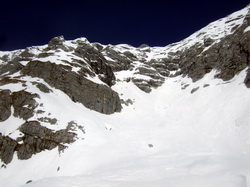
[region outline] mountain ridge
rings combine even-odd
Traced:
[[[221,110],[225,104],[230,111],[228,103],[221,104],[216,97],[224,99],[223,94],[232,97],[234,104],[238,102],[243,106],[240,114],[232,109],[233,118],[240,127],[248,132],[248,128],[244,126],[249,119],[245,116],[245,110],[248,106],[248,89],[250,85],[250,72],[249,68],[250,56],[250,4],[247,7],[226,17],[212,23],[182,41],[163,47],[151,47],[144,45],[137,48],[125,44],[115,45],[104,45],[97,43],[91,43],[85,38],[68,41],[62,36],[53,38],[49,43],[43,46],[37,46],[11,52],[0,52],[0,72],[1,76],[0,85],[0,105],[1,111],[0,122],[0,158],[2,162],[1,174],[4,181],[10,183],[9,178],[16,164],[35,159],[42,157],[38,155],[54,154],[55,164],[61,161],[56,155],[60,155],[66,160],[70,150],[77,154],[73,148],[85,143],[89,151],[85,155],[92,154],[91,141],[97,141],[92,144],[98,148],[103,142],[108,142],[105,148],[112,152],[119,152],[121,158],[127,154],[120,154],[119,143],[112,143],[120,136],[129,143],[121,141],[121,145],[131,146],[131,151],[137,151],[145,137],[150,137],[150,131],[143,132],[140,125],[134,125],[143,135],[134,146],[130,142],[128,137],[137,134],[131,126],[126,129],[121,119],[126,120],[126,113],[129,123],[137,119],[132,115],[135,113],[140,116],[146,127],[158,133],[161,138],[165,140],[163,134],[156,127],[167,133],[169,129],[175,132],[182,124],[174,115],[179,116],[181,120],[192,122],[191,117],[177,113],[189,111],[174,106],[186,108],[188,106],[182,106],[181,101],[192,106],[191,115],[194,119],[199,108],[205,109],[205,105],[209,106],[209,100],[205,101],[205,96],[208,92],[219,104],[214,103],[206,112],[215,119],[219,118],[212,111],[216,105]],[[159,140],[152,138],[146,147],[142,146],[138,154],[148,152],[151,147],[156,150],[164,143]],[[193,125],[191,129],[183,127],[196,138],[196,131],[206,136],[204,141],[210,138],[215,141],[216,137],[199,130],[199,126]],[[238,88],[247,101],[245,105],[237,99],[241,93],[232,90]],[[196,119],[209,131],[214,132],[200,117]],[[24,173],[23,178],[17,180],[19,185],[32,176]],[[178,126],[166,127],[162,125],[163,121],[168,121]],[[198,146],[202,153],[214,149],[208,145],[204,150]],[[159,119],[159,126],[151,127],[154,122],[153,118]],[[226,139],[222,129],[216,126],[222,137]],[[170,134],[166,135],[172,138],[185,144],[182,139],[178,140]],[[72,170],[81,171],[76,167],[64,166]],[[247,146],[248,139],[244,136],[243,145]],[[167,111],[172,115],[166,113],[168,107],[178,114]],[[211,119],[198,112],[202,116],[211,122]],[[102,165],[99,156],[95,161]],[[235,137],[229,128],[227,133]],[[190,142],[197,140],[187,136]],[[220,89],[230,90],[228,94]],[[183,146],[175,142],[177,148]],[[186,137],[185,133],[181,129],[181,134]],[[235,181],[242,180],[237,176]],[[224,122],[232,123],[224,118]],[[114,149],[108,148],[110,143]],[[65,169],[64,174],[70,175]],[[225,116],[231,119],[225,111]],[[53,170],[52,175],[58,175]],[[241,142],[239,137],[234,139]],[[10,171],[5,175],[4,170]],[[166,91],[171,88],[172,93]],[[121,127],[114,124],[121,123]],[[58,154],[54,149],[58,148]],[[103,152],[107,156],[113,156]],[[151,113],[155,115],[150,118]],[[119,134],[112,134],[114,131]],[[165,94],[170,98],[165,98]],[[123,129],[127,133],[122,133]],[[110,137],[106,132],[110,132]],[[218,146],[213,141],[213,145]],[[84,162],[87,167],[91,167]],[[184,100],[180,99],[179,94]],[[79,154],[85,151],[81,150]],[[39,169],[35,172],[39,173]]]

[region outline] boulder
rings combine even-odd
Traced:
[[[73,143],[76,139],[76,134],[72,132],[68,132],[67,128],[62,130],[56,131],[54,131],[43,126],[37,121],[28,121],[21,125],[21,126],[19,130],[25,135],[22,137],[23,143],[17,146],[17,154],[18,158],[22,160],[24,159],[28,159],[32,157],[32,155],[36,154],[44,150],[51,150],[57,147],[58,147],[59,151],[67,147],[66,146],[62,144],[68,144]]]
[[[12,114],[16,117],[19,117],[25,120],[27,120],[33,116],[34,114],[34,110],[37,106],[38,105],[36,101],[35,102],[35,98],[39,98],[39,95],[37,94],[32,94],[26,91],[22,90],[21,91],[15,92],[13,92],[11,96],[13,102],[12,102],[14,109],[14,114]]]

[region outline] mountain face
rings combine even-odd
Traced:
[[[85,38],[68,41],[62,36],[56,37],[43,46],[29,47],[25,49],[7,52],[0,52],[0,157],[2,165],[0,172],[0,184],[11,186],[21,185],[30,180],[36,180],[52,176],[68,176],[84,174],[90,170],[80,171],[81,166],[67,166],[62,163],[83,157],[99,164],[92,167],[88,163],[82,166],[91,168],[91,172],[104,163],[112,162],[100,162],[100,158],[91,160],[92,150],[105,149],[111,154],[101,153],[105,156],[117,155],[114,162],[126,161],[130,156],[123,160],[117,159],[125,157],[121,152],[126,151],[139,153],[134,158],[140,159],[142,153],[138,149],[144,147],[138,144],[143,138],[148,137],[148,148],[152,150],[156,146],[149,141],[158,142],[158,147],[165,141],[176,140],[175,142],[162,148],[157,148],[159,153],[173,151],[171,147],[177,147],[186,142],[185,138],[180,138],[177,132],[184,133],[182,137],[187,137],[184,132],[191,134],[189,138],[198,134],[205,137],[186,141],[194,145],[192,154],[198,153],[221,154],[215,147],[228,147],[220,145],[217,141],[235,140],[232,147],[242,146],[241,153],[249,157],[249,134],[245,136],[236,133],[250,133],[247,109],[250,105],[249,91],[250,85],[250,6],[247,7],[226,17],[212,23],[182,41],[163,47],[150,47],[144,44],[137,48],[125,44],[115,45],[104,45],[97,43],[91,43]],[[174,178],[184,175],[185,183],[209,184],[211,176],[195,179],[191,178],[199,171],[202,176],[210,172],[226,171],[224,166],[216,165],[215,169],[207,166],[214,160],[210,158],[206,165],[199,165],[200,160],[194,159],[191,169],[192,177],[176,172]],[[249,184],[248,174],[243,173],[220,179],[234,186],[240,182],[243,186]],[[15,168],[21,165],[37,167],[35,174],[23,171],[22,175],[13,182]],[[173,179],[164,180],[160,178],[163,183],[157,183],[156,178],[148,182],[156,181],[156,187],[169,182],[170,186],[179,186]],[[241,126],[241,130],[229,130],[225,123]],[[115,183],[115,185],[126,186],[136,185],[138,183]],[[166,122],[171,122],[176,127],[161,127]],[[207,151],[195,149],[197,146],[206,147]],[[221,184],[219,178],[215,178],[214,185]],[[41,158],[45,158],[46,166],[42,167]],[[51,169],[47,164],[57,167],[57,172]],[[61,171],[58,165],[65,166],[65,171]],[[124,149],[119,147],[129,145],[131,149]],[[136,135],[135,131],[142,132],[141,136]],[[196,143],[205,141],[206,146]],[[87,180],[93,182],[94,175]],[[42,185],[48,186],[46,182],[40,181]],[[181,162],[181,158],[177,156],[177,162]],[[164,111],[170,106],[168,114]],[[205,166],[204,170],[196,168]],[[106,183],[95,183],[100,186]],[[41,174],[47,170],[49,174]],[[131,122],[137,124],[131,127]],[[106,133],[112,131],[115,135]],[[70,157],[70,152],[76,155]],[[249,167],[243,171],[250,171]],[[198,126],[192,125],[199,122]],[[234,138],[239,136],[243,139]],[[191,126],[182,125],[186,123]]]

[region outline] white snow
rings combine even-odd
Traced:
[[[111,58],[109,57],[104,55],[104,56],[107,61],[111,61],[116,62]]]
[[[111,115],[104,115],[87,109],[78,103],[74,103],[63,93],[54,89],[52,93],[42,95],[43,109],[59,120],[57,125],[49,128],[57,129],[65,128],[68,122],[72,120],[85,127],[86,135],[78,130],[79,139],[59,155],[57,150],[43,152],[34,156],[29,160],[21,161],[16,158],[7,167],[0,170],[0,186],[60,186],[165,186],[178,187],[183,186],[224,187],[244,187],[249,185],[250,169],[250,130],[248,112],[250,105],[250,98],[249,91],[243,83],[245,71],[238,75],[228,84],[212,77],[217,73],[213,71],[195,84],[188,78],[179,77],[168,79],[164,85],[148,94],[141,91],[131,82],[119,82],[113,87],[124,100],[130,98],[134,103],[128,106],[123,106],[122,112]],[[181,89],[183,84],[191,84],[185,90]],[[10,118],[7,123],[13,124],[16,119]],[[200,88],[191,95],[191,90],[196,87]],[[121,73],[121,78],[117,73],[118,79],[122,80],[125,76]],[[24,185],[29,179],[34,182]],[[208,87],[202,86],[209,83]]]
[[[248,26],[244,31],[245,34],[247,32],[250,31],[250,26]]]
[[[3,135],[12,137],[13,138],[17,138],[14,136],[12,136],[12,133],[16,131],[20,125],[22,125],[25,121],[22,119],[12,116],[10,118],[3,122],[1,122],[0,129],[0,131]],[[12,109],[12,114],[13,112],[13,107]]]
[[[45,151],[33,156],[28,160],[18,160],[15,154],[12,163],[0,169],[0,186],[14,187],[19,186],[41,186],[52,187],[56,186],[117,187],[184,187],[245,187],[250,186],[250,119],[249,115],[250,101],[250,94],[243,82],[246,75],[246,69],[227,82],[213,78],[218,72],[214,70],[195,83],[189,77],[182,77],[168,78],[162,86],[148,94],[143,92],[130,81],[126,81],[127,78],[135,77],[147,80],[149,77],[135,74],[136,70],[142,63],[135,61],[133,70],[116,72],[117,83],[111,88],[119,93],[120,98],[124,100],[130,99],[134,104],[124,105],[121,112],[110,115],[104,115],[86,108],[79,103],[72,102],[69,97],[62,92],[51,87],[39,78],[24,77],[23,80],[41,82],[53,91],[44,95],[35,85],[28,83],[27,90],[32,93],[37,93],[41,96],[37,100],[42,104],[37,109],[45,110],[45,114],[37,114],[30,120],[35,120],[40,117],[47,116],[58,119],[57,124],[53,125],[42,123],[46,127],[55,130],[66,128],[67,124],[72,120],[79,125],[83,126],[86,134],[76,128],[79,139],[68,147],[64,152],[59,154],[57,150]],[[147,60],[164,58],[172,52],[185,49],[192,45],[201,43],[207,38],[212,38],[217,42],[222,37],[232,33],[232,28],[242,23],[249,10],[249,6],[244,9],[210,24],[204,28],[182,41],[165,47],[155,47],[147,48],[150,52],[145,53],[145,49],[138,49],[125,44],[114,46],[108,45],[119,53],[130,52],[139,58]],[[4,134],[11,134],[11,137],[18,137],[20,132],[17,127],[24,122],[18,118],[11,117],[6,121],[0,123],[0,131]],[[40,58],[43,62],[50,61],[59,64],[68,64],[61,59],[70,61],[77,57],[72,53],[68,55],[61,51],[52,57]],[[21,83],[1,86],[0,89],[9,89],[13,91],[23,90]],[[77,40],[88,43],[86,37],[72,41],[65,41],[65,45],[75,48]],[[88,77],[88,79],[97,83],[101,83],[98,77]],[[195,93],[190,92],[195,88],[199,88]],[[1,51],[0,56],[6,53]],[[72,69],[77,72],[79,68]],[[16,51],[12,56],[21,51]],[[33,180],[28,184],[24,183]],[[245,31],[249,30],[248,26]]]

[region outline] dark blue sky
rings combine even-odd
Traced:
[[[211,22],[243,8],[249,4],[249,0],[206,0],[202,1],[192,0],[187,1],[176,0],[170,1],[164,0],[160,1],[156,0],[150,0],[146,1],[138,0],[117,1],[107,0],[88,0],[76,1],[72,0],[62,1],[36,1],[9,1],[1,3],[0,20],[0,51],[11,50],[23,48],[30,46],[46,44],[52,38],[56,36],[63,35],[66,40],[73,39],[80,37],[85,37],[91,42],[98,42],[104,44],[113,44],[126,43],[136,47],[143,43],[153,46],[164,46],[171,43],[179,41],[205,26]]]

